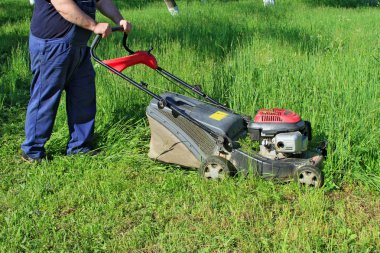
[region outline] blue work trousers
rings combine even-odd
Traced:
[[[32,158],[40,158],[45,156],[45,151],[44,146],[51,135],[60,99],[63,91],[66,91],[66,108],[70,139],[69,139],[66,150],[67,154],[72,154],[80,152],[85,152],[89,150],[94,131],[95,115],[96,110],[95,91],[95,73],[90,58],[90,54],[87,43],[91,33],[74,25],[72,29],[64,37],[56,39],[44,39],[38,38],[30,34],[29,46],[30,48],[31,68],[33,76],[30,91],[31,96],[27,110],[25,128],[26,139],[21,146],[23,152]]]

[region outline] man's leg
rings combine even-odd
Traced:
[[[31,37],[30,42],[31,66],[33,77],[31,85],[31,97],[28,105],[26,117],[25,130],[26,139],[21,146],[23,152],[27,158],[36,159],[44,158],[45,152],[44,145],[51,135],[62,91],[64,86],[66,74],[65,62],[68,54],[67,46],[60,44],[47,46],[42,42]]]
[[[94,130],[96,108],[95,87],[95,73],[90,58],[89,48],[81,48],[79,56],[82,59],[79,64],[78,67],[73,74],[66,87],[66,106],[68,118],[68,123],[70,135],[70,139],[67,148],[67,154],[69,155],[81,152],[86,153],[91,150],[91,143],[93,138]]]

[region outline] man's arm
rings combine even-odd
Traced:
[[[111,19],[114,23],[118,24],[123,27],[124,31],[124,32],[129,33],[132,29],[132,24],[125,20],[124,19],[112,0],[98,0],[96,4],[98,10],[105,16]]]
[[[75,2],[71,0],[51,0],[51,3],[61,16],[68,21],[85,29],[92,31],[97,34],[101,34],[103,38],[108,36],[111,32],[111,26],[107,23],[98,23],[93,19],[81,10]]]

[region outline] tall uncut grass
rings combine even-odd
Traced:
[[[232,3],[210,2],[206,5],[198,4],[182,5],[184,14],[174,19],[166,14],[165,9],[139,10],[129,14],[135,25],[135,30],[130,39],[130,46],[137,49],[153,46],[160,65],[191,83],[201,84],[207,92],[238,111],[253,116],[256,110],[263,107],[283,107],[291,109],[301,114],[303,118],[311,121],[314,131],[315,143],[325,139],[329,141],[329,157],[324,170],[328,188],[354,178],[353,171],[360,171],[365,174],[379,175],[379,150],[378,145],[380,138],[379,123],[379,39],[380,31],[373,25],[380,21],[380,15],[374,9],[350,10],[318,8],[310,9],[303,5],[291,1],[280,3],[275,8],[265,9],[258,0]],[[126,112],[122,117],[127,117],[129,109],[135,104],[141,105],[141,117],[150,98],[99,69],[98,74],[98,83],[103,84],[100,89],[105,88],[100,93],[106,95],[100,105],[105,108],[104,113],[105,121],[109,122],[108,117],[115,117],[108,111],[123,108]],[[143,66],[127,73],[139,81],[144,80],[156,88],[157,93],[172,88],[159,76]],[[102,48],[104,56],[114,56],[120,54],[121,48],[115,49],[115,45],[121,37],[115,37]],[[157,12],[161,13],[158,23]],[[364,181],[373,180],[372,176]]]
[[[282,184],[261,180],[252,176],[217,182],[207,182],[200,179],[195,171],[148,160],[149,130],[144,112],[151,98],[96,64],[97,106],[96,144],[103,152],[96,157],[80,156],[67,158],[64,154],[68,136],[64,99],[59,108],[53,135],[46,148],[53,159],[34,166],[22,163],[19,158],[19,147],[24,138],[23,127],[29,94],[30,72],[27,39],[32,9],[26,0],[3,0],[0,4],[0,141],[0,252],[33,251],[188,252],[376,252],[380,250],[379,237],[380,161],[379,156],[380,84],[380,14],[378,8],[345,9],[311,5],[305,0],[278,0],[273,8],[265,8],[261,1],[178,1],[181,15],[171,17],[162,1],[116,1],[124,16],[134,24],[128,43],[133,50],[147,49],[151,46],[160,66],[192,84],[200,84],[207,93],[241,113],[253,116],[258,108],[284,107],[297,112],[312,123],[314,138],[310,147],[314,149],[319,141],[328,139],[328,158],[323,169],[326,185],[320,190],[303,189],[293,184]],[[158,93],[171,90],[183,93],[152,70],[141,65],[124,71],[134,79],[147,82],[152,90]],[[121,46],[121,34],[115,34],[100,43],[98,56],[109,58],[126,54]]]

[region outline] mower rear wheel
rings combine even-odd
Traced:
[[[294,180],[301,185],[306,186],[318,188],[322,186],[323,184],[323,176],[321,171],[319,168],[312,166],[303,166],[298,168],[297,168],[294,173]]]
[[[232,163],[229,161],[221,157],[217,156],[210,156],[204,161],[199,169],[200,176],[206,179],[215,180],[222,180],[230,176],[232,176],[236,174],[236,170]]]

